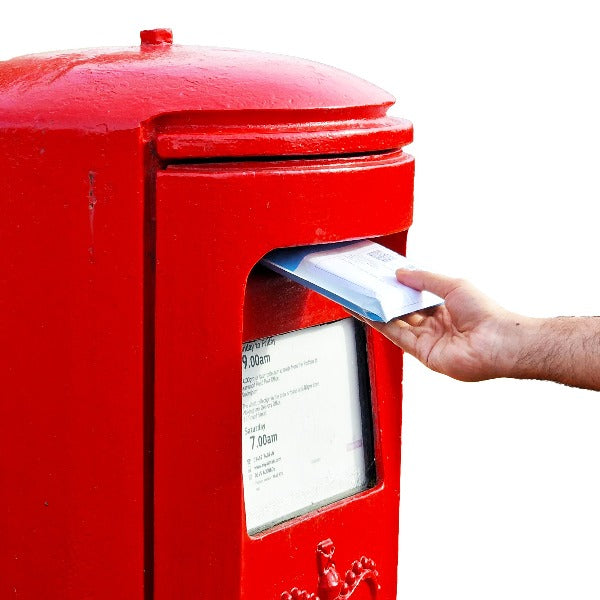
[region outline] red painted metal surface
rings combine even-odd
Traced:
[[[378,484],[373,488],[251,537],[246,532],[242,491],[240,353],[242,341],[327,322],[346,315],[335,305],[254,266],[266,252],[276,247],[379,236],[379,242],[402,251],[412,214],[413,161],[399,150],[389,154],[333,159],[173,166],[157,175],[156,402],[155,493],[155,554],[156,598],[181,597],[276,598],[292,585],[310,590],[314,583],[314,547],[326,537],[336,540],[339,562],[348,563],[365,554],[378,563],[381,598],[395,598],[399,484],[401,352],[380,336],[368,335]],[[215,578],[213,569],[197,570],[196,565],[227,565],[228,578]],[[208,413],[217,417],[207,422]]]
[[[107,130],[139,128],[140,123],[159,115],[200,111],[200,122],[218,123],[220,119],[244,125],[248,115],[238,115],[240,111],[270,111],[259,119],[266,124],[300,116],[306,123],[383,117],[395,100],[388,93],[352,75],[325,65],[290,57],[238,50],[144,43],[140,47],[84,50],[74,53],[54,53],[21,57],[4,62],[0,70],[0,123],[33,126],[38,129],[77,128],[83,130]],[[188,119],[189,126],[196,123],[193,116]]]
[[[336,562],[346,565],[364,554],[378,563],[381,598],[394,598],[399,472],[401,355],[380,336],[368,336],[379,480],[374,488],[253,537],[246,534],[242,493],[240,355],[241,341],[342,317],[337,306],[255,267],[262,254],[278,246],[378,236],[389,246],[402,250],[412,215],[413,161],[400,150],[413,136],[410,123],[385,117],[393,98],[377,87],[331,67],[269,54],[175,46],[166,30],[143,33],[141,47],[37,55],[0,62],[0,270],[0,598],[81,600],[85,599],[272,598],[294,585],[315,590],[314,549],[329,536],[337,543]],[[277,316],[265,320],[265,307]]]
[[[161,159],[169,160],[218,157],[291,156],[324,155],[383,151],[404,146],[412,141],[412,125],[406,120],[381,117],[374,119],[362,119],[357,122],[342,121],[310,123],[303,122],[260,124],[223,124],[184,129],[172,126],[158,136],[156,142],[157,152]]]

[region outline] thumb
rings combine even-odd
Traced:
[[[420,291],[426,290],[432,292],[440,297],[444,298],[452,291],[458,287],[459,281],[456,279],[422,270],[414,270],[398,269],[396,272],[396,277],[399,282],[407,286]]]

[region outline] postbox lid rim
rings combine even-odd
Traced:
[[[395,100],[389,93],[357,76],[321,63],[277,54],[223,48],[171,45],[143,46],[139,47],[94,49],[23,56],[0,63],[0,126],[37,124],[41,127],[94,127],[101,123],[108,129],[130,128],[161,114],[191,111],[286,111],[294,113],[304,111],[318,121],[324,118],[323,111],[331,111],[335,119],[358,119],[384,115]]]

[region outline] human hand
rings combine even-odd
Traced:
[[[505,376],[510,373],[517,359],[518,343],[514,343],[518,335],[520,322],[525,318],[509,312],[496,304],[466,281],[424,271],[399,270],[396,274],[398,281],[420,291],[427,290],[445,299],[445,304],[413,313],[386,323],[378,323],[362,319],[407,352],[414,356],[431,369],[462,381],[477,381]]]

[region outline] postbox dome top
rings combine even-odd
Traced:
[[[93,129],[103,126],[107,130],[128,129],[159,115],[195,111],[269,111],[314,113],[314,121],[382,118],[395,99],[378,87],[341,70],[311,61],[264,53],[226,49],[173,45],[169,30],[142,31],[142,45],[137,47],[98,49],[31,55],[0,62],[0,126],[20,126],[56,129],[60,128]]]

